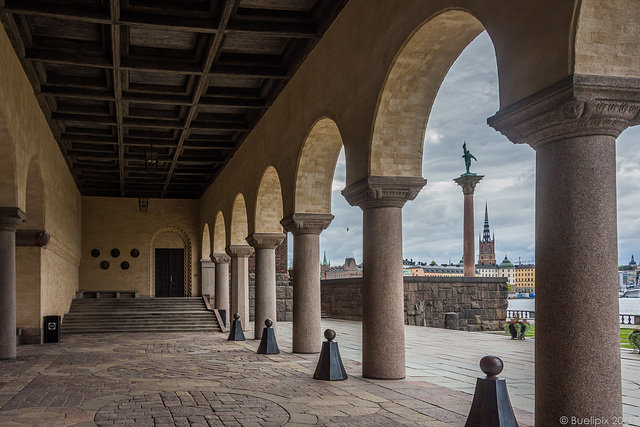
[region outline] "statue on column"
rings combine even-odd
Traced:
[[[477,160],[470,152],[466,147],[466,140],[463,144],[463,151],[464,153],[462,157],[464,158],[466,169],[466,174],[471,174],[469,170],[471,165],[471,159]]]

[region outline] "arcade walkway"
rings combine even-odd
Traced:
[[[335,329],[349,379],[343,382],[325,382],[311,379],[318,355],[291,354],[291,323],[278,322],[280,355],[259,355],[255,353],[258,341],[228,342],[223,334],[170,334],[158,337],[147,334],[68,335],[58,344],[19,347],[17,360],[0,360],[0,425],[72,426],[119,425],[226,425],[378,425],[463,426],[469,409],[476,376],[481,374],[476,364],[483,355],[493,353],[502,356],[512,401],[521,427],[533,424],[533,341],[513,341],[502,335],[460,332],[407,326],[407,380],[364,380],[360,375],[360,323],[323,319],[323,326]],[[623,349],[623,389],[627,426],[640,426],[640,358]]]

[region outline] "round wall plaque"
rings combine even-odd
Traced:
[[[123,261],[121,264],[121,269],[126,270],[128,270],[130,266],[130,265],[127,261]]]
[[[111,264],[107,261],[105,260],[100,263],[100,268],[104,270],[105,270],[109,269],[110,265]]]
[[[137,249],[132,249],[130,253],[132,257],[137,258],[140,254],[139,250]]]
[[[95,258],[99,257],[100,255],[100,251],[97,249],[93,249],[91,252],[91,256]]]
[[[116,258],[120,256],[120,251],[117,249],[112,249],[111,254],[112,257]]]

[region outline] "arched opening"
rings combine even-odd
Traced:
[[[462,51],[484,28],[482,24],[470,14],[460,11],[449,11],[434,17],[421,26],[409,39],[397,56],[388,76],[380,96],[378,109],[374,125],[371,146],[370,175],[419,177],[423,175],[421,166],[424,136],[431,107],[446,73]]]
[[[337,161],[342,148],[342,139],[338,128],[334,121],[328,118],[323,118],[316,122],[305,140],[298,162],[295,190],[295,213],[331,213],[331,194],[333,178]]]
[[[329,272],[329,267],[341,267],[348,258],[353,258],[357,265],[362,265],[362,212],[360,208],[350,205],[340,192],[346,187],[346,160],[344,146],[337,157],[331,190],[331,212],[335,217],[327,229],[323,231],[320,237],[321,271],[321,278],[326,279],[337,278],[345,275],[344,271],[334,269]],[[361,267],[357,274],[362,274]],[[327,258],[325,264],[325,253]]]
[[[258,191],[256,206],[254,229],[256,233],[282,233],[282,227],[280,223],[283,216],[283,203],[281,187],[279,177],[277,172],[274,167],[269,166],[265,171],[262,177]]]
[[[244,197],[242,194],[238,194],[233,202],[230,232],[230,245],[247,245],[246,238],[248,234],[248,225],[246,205]]]
[[[211,245],[211,239],[209,226],[206,222],[203,228],[202,238],[201,255],[201,259],[205,259],[209,258],[212,250]]]
[[[192,257],[191,242],[187,234],[180,228],[173,226],[166,226],[153,233],[149,243],[150,265],[149,295],[154,296],[192,296],[193,292],[192,285]]]
[[[202,242],[200,263],[201,269],[200,273],[201,295],[213,295],[215,287],[215,267],[210,257],[212,252],[210,231],[208,223],[205,223],[202,235]]]
[[[216,216],[214,227],[213,242],[213,253],[224,253],[226,245],[226,233],[225,222],[223,212],[219,211]]]
[[[41,340],[41,291],[43,270],[42,259],[42,247],[30,245],[17,245],[16,252],[16,326],[22,329],[21,344],[39,344]],[[45,230],[45,219],[44,184],[40,168],[39,162],[33,158],[29,166],[26,184],[26,197],[25,197],[27,221],[19,227],[18,234],[23,233],[28,230],[39,231]]]

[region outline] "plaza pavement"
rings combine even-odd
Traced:
[[[17,359],[0,361],[0,426],[115,426],[175,425],[184,426],[367,425],[463,426],[469,410],[477,376],[482,375],[477,364],[485,354],[497,354],[506,364],[503,372],[520,427],[533,426],[533,340],[515,341],[498,334],[462,332],[411,326],[406,326],[407,378],[403,380],[371,380],[361,378],[361,323],[323,319],[323,327],[334,328],[349,379],[340,383],[312,380],[318,355],[291,354],[291,322],[278,322],[277,330],[280,355],[256,355],[258,341],[228,342],[225,334],[188,333],[154,334],[88,334],[63,336],[62,343],[19,347]],[[623,349],[623,399],[627,426],[640,426],[640,356]]]

